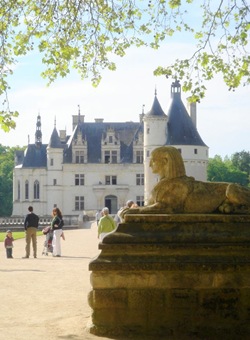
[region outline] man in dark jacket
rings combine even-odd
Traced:
[[[39,217],[34,213],[33,212],[33,208],[34,207],[30,206],[28,208],[29,213],[27,214],[24,222],[24,226],[26,234],[26,248],[25,246],[26,256],[25,254],[24,258],[29,258],[30,254],[30,245],[32,239],[33,253],[35,259],[37,256],[37,230],[39,221]]]

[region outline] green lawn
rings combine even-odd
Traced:
[[[14,239],[15,240],[25,238],[25,232],[23,231],[19,232],[13,232],[12,235]],[[3,242],[6,236],[6,232],[0,232],[0,242]],[[38,231],[37,234],[37,236],[43,235],[42,231]]]

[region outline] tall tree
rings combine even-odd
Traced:
[[[233,165],[232,160],[227,157],[223,160],[221,156],[216,155],[214,158],[210,158],[209,160],[207,172],[207,176],[209,181],[216,182],[222,182],[237,183],[246,186],[249,184],[248,174],[237,167]]]
[[[250,152],[243,150],[244,151],[234,153],[232,156],[232,164],[237,168],[242,171],[247,173],[248,176],[250,176]]]
[[[164,75],[177,78],[182,81],[184,91],[191,91],[192,95],[189,100],[195,101],[205,96],[205,82],[213,78],[215,74],[221,73],[228,89],[235,89],[241,84],[250,84],[250,74],[249,70],[250,58],[248,49],[250,25],[249,18],[250,9],[247,0],[222,0],[216,1],[204,0],[199,2],[192,0],[150,0],[146,1],[136,0],[45,0],[0,0],[0,93],[3,97],[3,108],[0,114],[0,127],[6,130],[16,127],[13,119],[19,113],[11,111],[8,100],[9,80],[19,56],[23,56],[35,49],[39,51],[46,68],[42,74],[51,84],[58,76],[65,77],[72,67],[78,70],[82,79],[91,76],[93,85],[98,85],[101,79],[101,71],[106,68],[110,70],[115,70],[114,55],[123,57],[130,46],[147,46],[156,49],[169,37],[180,32],[187,34],[197,44],[189,58],[176,60],[175,64],[160,66],[155,71],[155,75]],[[198,13],[198,17],[193,18],[192,13]]]
[[[15,151],[23,149],[19,147],[5,147],[0,144],[0,216],[9,216],[12,214],[13,200],[13,177],[14,159]]]

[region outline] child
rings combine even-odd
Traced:
[[[6,234],[6,239],[5,237],[4,245],[6,249],[6,254],[7,258],[13,258],[12,253],[13,243],[14,239],[13,239],[11,230],[8,230]]]

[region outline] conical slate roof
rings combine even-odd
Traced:
[[[155,93],[155,96],[153,104],[151,110],[145,115],[148,116],[166,116],[166,115],[162,109],[157,97]]]
[[[62,144],[57,131],[55,127],[54,128],[50,138],[49,144],[48,146],[52,148],[64,148],[64,145]]]
[[[201,138],[196,128],[181,99],[180,90],[180,86],[178,81],[172,84],[172,101],[170,105],[168,113],[167,134],[167,138],[166,145],[189,145],[206,146],[206,145]]]
[[[35,144],[29,144],[23,155],[23,162],[22,166],[23,168],[28,167],[46,167],[47,161],[46,146],[48,146],[44,144],[40,146],[38,146]]]

